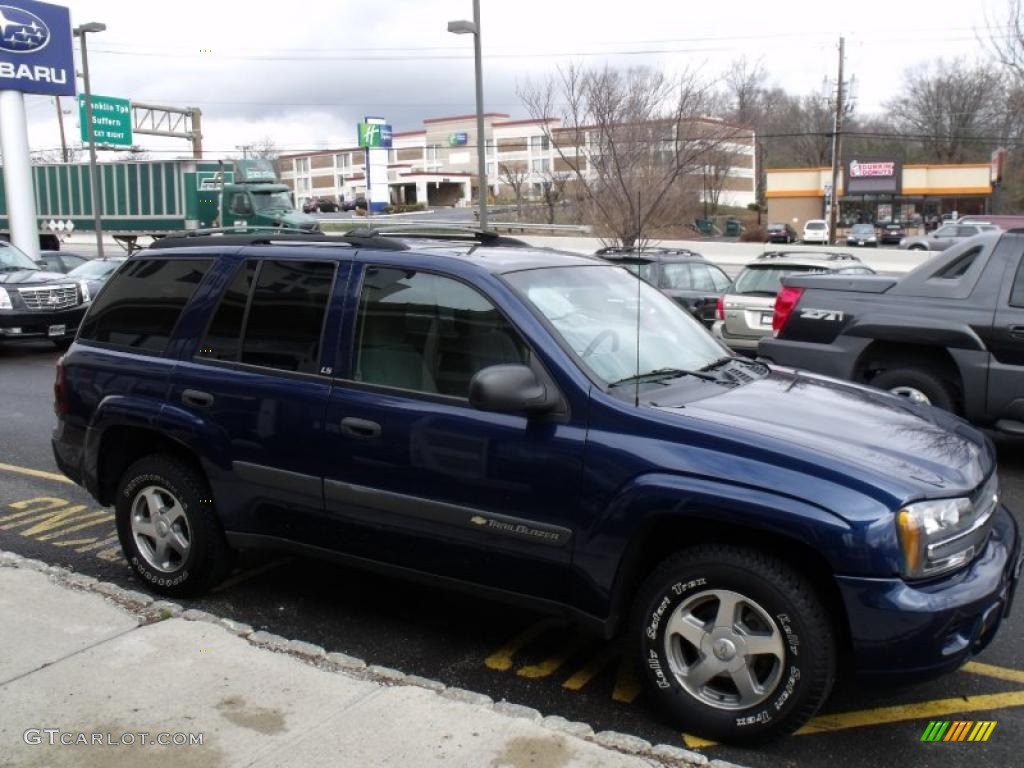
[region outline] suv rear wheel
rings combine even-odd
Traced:
[[[116,500],[115,515],[119,540],[130,565],[152,590],[165,595],[179,597],[199,594],[219,582],[230,569],[232,557],[215,514],[205,478],[181,461],[166,455],[155,455],[142,458],[131,465],[121,478]]]
[[[871,380],[871,385],[876,387],[907,398],[914,402],[932,405],[950,411],[955,411],[955,400],[951,387],[937,374],[924,368],[909,367],[886,370],[880,373]]]
[[[816,712],[829,695],[835,675],[836,649],[829,617],[817,594],[805,578],[779,560],[755,551],[728,546],[702,546],[678,552],[661,563],[644,583],[637,597],[630,628],[642,679],[650,693],[677,726],[701,737],[737,744],[755,743],[793,732]]]

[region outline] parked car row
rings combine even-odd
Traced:
[[[330,213],[340,211],[350,211],[367,208],[367,202],[365,198],[360,196],[350,200],[342,200],[340,203],[328,197],[316,197],[310,198],[303,202],[302,209],[304,213]]]

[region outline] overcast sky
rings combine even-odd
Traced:
[[[446,33],[447,20],[472,17],[471,0],[429,0],[274,2],[259,0],[178,0],[171,2],[112,0],[75,0],[70,4],[73,24],[102,21],[108,30],[90,37],[90,65],[93,92],[145,102],[202,108],[206,154],[213,157],[236,153],[235,147],[270,135],[284,151],[354,145],[356,121],[369,114],[387,117],[397,131],[419,129],[421,118],[474,112],[472,38]],[[822,91],[825,78],[835,78],[838,35],[847,36],[847,70],[855,76],[858,112],[874,113],[897,92],[904,68],[943,56],[977,58],[984,53],[975,36],[1004,17],[1006,0],[965,3],[948,0],[861,0],[844,8],[815,0],[731,0],[727,3],[644,0],[482,0],[485,107],[526,117],[515,93],[517,82],[574,61],[596,66],[652,65],[670,70],[693,68],[714,79],[737,57],[762,58],[773,82],[799,94]],[[34,150],[59,146],[54,99],[29,95],[30,142]],[[189,153],[187,142],[139,136],[137,142],[160,158]],[[65,128],[73,144],[79,137],[77,106],[65,98]]]

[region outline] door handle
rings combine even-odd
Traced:
[[[354,417],[346,417],[341,420],[341,428],[343,433],[351,437],[366,439],[374,438],[380,435],[381,431],[381,427],[379,423],[372,421]]]
[[[1024,325],[1011,325],[1008,329],[1011,336],[1015,338],[1019,338],[1024,339]]]
[[[209,393],[197,390],[187,389],[181,393],[181,400],[184,404],[196,407],[205,408],[211,406],[214,401],[214,396]]]

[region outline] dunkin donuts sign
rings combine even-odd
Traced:
[[[880,193],[899,194],[901,187],[902,166],[900,162],[894,159],[858,158],[848,160],[845,169],[844,189],[846,194],[875,194]]]

